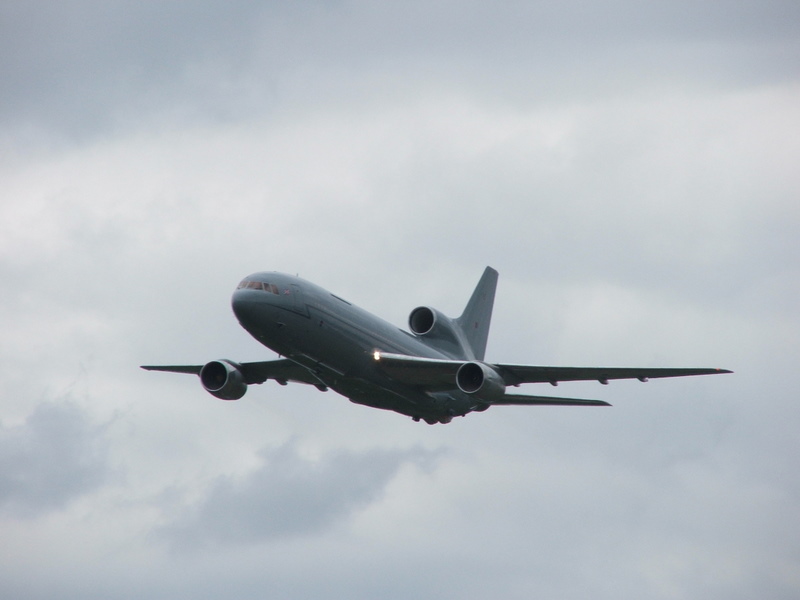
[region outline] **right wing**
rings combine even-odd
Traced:
[[[554,385],[562,381],[598,381],[604,384],[613,379],[635,379],[646,381],[651,378],[681,377],[685,376],[730,373],[730,370],[710,368],[638,368],[616,367],[561,367],[484,363],[495,370],[503,379],[506,385],[513,386],[525,383],[550,383]],[[435,387],[433,388],[454,387],[456,374],[461,366],[470,361],[466,360],[436,359],[379,352],[374,352],[374,359],[380,368],[390,376],[405,383]]]
[[[293,382],[319,386],[322,382],[317,378],[306,368],[288,359],[280,359],[271,361],[240,363],[229,361],[241,371],[247,384],[260,384],[269,379],[273,379],[282,384]],[[199,374],[204,365],[181,365],[159,366],[148,365],[140,367],[145,370],[195,374]]]
[[[373,357],[382,370],[397,380],[416,385],[422,385],[435,389],[451,389],[456,386],[455,379],[458,368],[462,366],[465,361],[453,360],[431,359],[386,353],[376,352]],[[488,402],[492,405],[550,405],[573,406],[611,406],[607,402],[596,400],[517,394],[505,394],[501,398]]]
[[[549,383],[556,386],[560,381],[598,381],[604,384],[613,379],[635,379],[646,381],[651,378],[658,378],[727,373],[732,372],[724,369],[697,368],[556,367],[484,363],[499,374],[507,386],[517,386],[523,383]],[[456,377],[459,369],[470,360],[434,359],[375,351],[373,356],[378,368],[395,380],[433,390],[445,390],[457,388]],[[506,394],[496,400],[488,401],[491,405],[561,405],[584,406],[611,406],[607,402],[595,400],[514,394]]]
[[[518,385],[522,383],[550,383],[554,385],[561,381],[589,381],[593,380],[605,384],[610,380],[619,379],[636,379],[643,381],[653,378],[663,378],[728,373],[732,372],[728,370],[711,368],[653,368],[597,367],[558,367],[502,364],[492,365],[503,378],[508,385]]]

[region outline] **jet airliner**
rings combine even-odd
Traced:
[[[432,424],[450,422],[455,417],[501,405],[543,405],[610,406],[606,401],[508,393],[508,388],[527,383],[548,383],[554,386],[563,381],[593,380],[603,384],[615,379],[647,379],[725,373],[732,371],[709,368],[648,368],[558,367],[491,363],[484,360],[498,277],[496,270],[487,267],[460,317],[450,318],[433,308],[424,305],[411,311],[406,332],[324,289],[298,277],[274,272],[257,273],[244,278],[232,295],[232,309],[241,326],[259,342],[277,353],[281,359],[258,362],[235,362],[224,358],[201,365],[141,366],[145,370],[197,374],[204,389],[222,400],[239,400],[251,385],[273,379],[283,386],[291,382],[312,385],[322,391],[333,390],[357,404],[393,411]]]

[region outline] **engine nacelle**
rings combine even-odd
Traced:
[[[205,390],[216,397],[225,400],[237,400],[244,396],[247,390],[247,385],[243,374],[235,363],[224,359],[222,360],[212,361],[203,366],[199,374],[201,382]]]
[[[506,386],[502,377],[493,369],[484,363],[478,362],[466,362],[458,370],[456,376],[456,382],[459,389],[463,392],[474,396],[480,399],[489,401],[499,399],[505,394]]]
[[[409,326],[412,333],[421,336],[431,333],[434,329],[442,320],[443,315],[436,310],[426,306],[422,306],[414,309],[409,316]]]
[[[412,333],[424,339],[426,343],[452,354],[463,355],[465,348],[465,341],[458,325],[451,319],[439,311],[433,308],[423,306],[414,309],[409,316],[409,327]]]

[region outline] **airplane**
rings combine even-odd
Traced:
[[[357,404],[393,411],[430,424],[450,423],[453,418],[506,405],[611,406],[607,401],[507,393],[507,389],[526,383],[548,383],[554,386],[563,381],[595,380],[602,384],[618,379],[647,379],[726,373],[732,371],[709,368],[646,368],[560,367],[489,363],[484,360],[498,277],[497,271],[487,266],[461,316],[452,319],[432,307],[420,306],[411,311],[406,332],[317,285],[295,276],[274,272],[254,273],[240,282],[232,297],[232,309],[241,326],[256,340],[280,355],[277,360],[238,363],[227,359],[213,360],[203,365],[141,366],[144,370],[196,374],[205,390],[221,400],[239,400],[251,386],[271,379],[284,386],[291,382],[311,385],[322,391],[333,390]]]

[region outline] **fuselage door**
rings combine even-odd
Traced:
[[[290,289],[291,301],[290,306],[293,311],[307,317],[309,316],[308,308],[304,299],[301,288],[295,284],[291,284]]]

